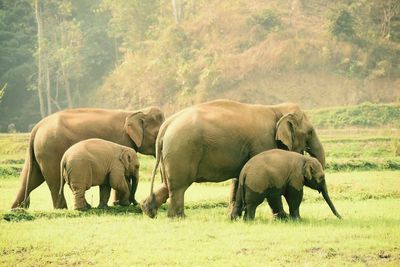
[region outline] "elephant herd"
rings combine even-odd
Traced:
[[[156,162],[151,179],[150,195],[140,203],[142,211],[150,217],[155,218],[158,208],[169,199],[168,217],[184,217],[184,193],[193,182],[219,182],[232,179],[230,195],[231,218],[236,219],[244,209],[246,219],[253,219],[256,207],[266,198],[276,218],[287,218],[282,206],[281,195],[288,201],[291,218],[299,218],[299,207],[303,194],[303,184],[321,192],[324,198],[335,215],[340,218],[328,195],[323,170],[325,166],[325,152],[315,130],[302,110],[295,104],[265,105],[246,104],[229,100],[214,100],[189,107],[165,119],[162,111],[155,106],[135,111],[96,109],[70,109],[53,114],[40,121],[33,129],[31,133],[24,166],[20,176],[21,184],[12,208],[22,207],[28,209],[30,200],[29,193],[45,181],[50,189],[54,208],[68,208],[62,188],[65,182],[69,184],[74,196],[75,209],[86,209],[90,207],[84,198],[84,191],[95,185],[100,185],[100,207],[106,207],[111,188],[117,189],[116,202],[122,205],[137,204],[134,197],[139,179],[139,164],[135,152],[156,157]],[[154,179],[158,168],[163,182],[159,188],[154,189]],[[306,151],[311,157],[303,156]]]

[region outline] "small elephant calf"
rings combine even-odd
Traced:
[[[120,197],[119,204],[125,206],[129,205],[131,201],[135,201],[134,196],[137,186],[139,178],[139,164],[136,153],[134,149],[101,139],[94,138],[79,142],[70,147],[64,154],[60,164],[61,172],[61,179],[59,195],[61,196],[63,192],[64,182],[68,183],[72,191],[74,198],[74,208],[77,210],[88,210],[90,207],[85,198],[85,191],[94,186],[100,185],[100,199],[99,208],[106,208],[110,195],[111,188],[115,189]]]
[[[277,149],[273,149],[261,153],[250,159],[245,165],[240,173],[239,182],[239,187],[236,196],[235,205],[231,214],[231,220],[241,216],[243,208],[245,211],[244,220],[254,219],[257,206],[261,204],[266,197],[274,215],[279,218],[288,218],[283,208],[281,196],[284,195],[289,207],[291,218],[300,218],[299,207],[303,197],[303,184],[322,193],[322,195],[334,214],[340,219],[342,218],[338,213],[329,197],[322,167],[317,159],[297,153]]]

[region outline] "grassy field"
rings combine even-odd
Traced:
[[[348,164],[353,160],[372,162],[376,159],[396,161],[394,141],[399,136],[396,130],[353,130],[320,130],[321,139],[326,149],[328,163],[341,162],[349,168],[328,169],[327,180],[331,197],[344,220],[337,220],[319,194],[306,188],[301,209],[302,220],[283,222],[274,220],[267,205],[261,205],[257,211],[256,219],[253,223],[231,222],[228,218],[227,202],[229,187],[228,182],[217,184],[196,184],[189,188],[186,194],[186,218],[182,220],[170,219],[166,216],[167,205],[163,206],[156,220],[146,218],[136,207],[122,208],[111,207],[107,210],[93,209],[89,212],[65,211],[53,211],[49,191],[45,183],[31,194],[31,207],[28,212],[10,212],[9,209],[19,184],[17,177],[23,161],[27,139],[27,135],[0,135],[0,266],[89,265],[112,266],[143,265],[162,266],[180,265],[209,266],[301,265],[317,266],[358,265],[379,265],[398,266],[400,262],[400,171],[383,164],[359,167]],[[139,200],[147,196],[149,188],[148,180],[154,161],[151,157],[141,157],[142,181],[139,185],[137,196]],[[96,207],[98,201],[98,188],[93,188],[86,195],[87,201]],[[70,190],[66,186],[67,202],[72,205]]]

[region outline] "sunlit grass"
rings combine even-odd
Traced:
[[[386,172],[327,173],[327,180],[331,197],[344,220],[337,220],[319,194],[307,189],[305,193],[305,200],[301,206],[302,221],[296,222],[282,222],[274,220],[266,203],[259,206],[255,222],[246,223],[242,221],[231,222],[228,217],[227,200],[229,188],[228,184],[196,184],[190,187],[186,194],[186,218],[182,220],[172,220],[167,218],[166,213],[167,204],[161,209],[157,218],[153,220],[148,218],[133,207],[125,208],[112,207],[105,211],[95,209],[85,213],[70,210],[66,211],[52,211],[49,191],[44,184],[32,193],[31,208],[27,213],[34,217],[34,221],[8,222],[4,220],[0,222],[0,265],[12,265],[19,261],[25,265],[75,265],[185,265],[254,265],[266,262],[276,265],[312,265],[367,264],[375,265],[380,264],[397,265],[400,261],[400,254],[398,248],[400,241],[400,214],[398,210],[400,203],[399,186],[400,172]],[[4,215],[10,214],[8,209],[18,184],[16,179],[0,179],[0,212]],[[144,181],[138,186],[138,200],[148,196],[149,183]],[[87,194],[88,201],[96,207],[98,199],[98,188],[92,188]],[[67,202],[71,206],[71,192],[66,186]]]
[[[10,212],[10,208],[19,186],[18,173],[22,165],[26,139],[22,138],[11,141],[12,135],[6,137],[1,148],[1,141],[4,135],[0,135],[0,158],[0,205],[0,266],[92,265],[109,266],[145,265],[164,266],[223,266],[296,265],[319,266],[358,265],[379,265],[400,266],[400,171],[389,171],[325,172],[330,195],[337,209],[344,219],[338,221],[318,192],[305,188],[304,200],[300,208],[302,220],[282,222],[274,219],[266,202],[258,207],[255,222],[230,221],[227,206],[230,181],[217,184],[193,184],[185,193],[185,219],[168,219],[167,214],[168,202],[162,206],[156,219],[151,219],[142,214],[137,207],[111,207],[105,210],[93,209],[87,212],[72,211],[72,196],[68,185],[64,187],[69,210],[53,210],[49,189],[45,183],[31,193],[31,206],[28,211]],[[360,158],[364,159],[363,153],[382,153],[383,159],[388,159],[388,142],[386,138],[368,139],[372,146],[362,147],[362,133],[346,147],[341,141],[333,142],[327,141],[325,147],[330,155],[326,161],[348,161],[349,154],[362,152]],[[149,195],[149,179],[154,163],[154,157],[140,156],[141,166],[141,180],[138,187],[137,200],[141,200]],[[87,201],[94,207],[98,205],[99,188],[91,188],[86,194]],[[157,175],[156,186],[161,182]],[[289,207],[284,202],[284,207],[287,212]],[[21,144],[15,146],[14,141]]]

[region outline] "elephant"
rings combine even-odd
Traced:
[[[321,164],[325,166],[325,153],[314,128],[298,105],[291,103],[276,105],[261,105],[247,104],[223,99],[202,103],[182,110],[167,119],[160,128],[156,142],[156,160],[151,179],[150,195],[140,203],[143,212],[153,219],[156,215],[157,209],[170,197],[168,216],[173,217],[184,217],[184,194],[187,188],[194,182],[219,182],[238,177],[243,166],[252,157],[266,150],[279,148],[302,153],[306,151],[312,156],[318,159]],[[154,178],[159,165],[163,184],[153,193]],[[231,206],[233,206],[237,187],[237,180],[231,186],[230,198]]]
[[[25,208],[29,207],[30,200],[29,196],[30,192],[46,181],[51,193],[54,208],[67,208],[64,195],[59,202],[58,192],[60,187],[60,161],[65,151],[74,144],[80,141],[92,138],[99,138],[122,145],[134,148],[137,152],[148,155],[155,155],[155,141],[160,127],[164,120],[163,112],[158,107],[149,107],[144,109],[133,111],[88,108],[70,109],[55,113],[43,119],[35,125],[30,135],[29,142],[25,158],[25,163],[20,175],[20,187],[14,202],[12,208],[22,207]]]
[[[63,196],[64,181],[69,184],[74,197],[74,208],[77,210],[87,210],[90,206],[85,199],[85,191],[89,189],[93,186],[100,186],[100,197],[99,208],[106,208],[110,196],[111,188],[117,191],[120,196],[118,203],[123,206],[128,206],[130,203],[130,197],[134,197],[139,179],[139,163],[135,150],[131,148],[101,139],[95,138],[91,138],[77,143],[68,148],[61,159],[60,168],[61,177],[60,184],[59,196]],[[131,180],[135,190],[131,191],[129,184]]]
[[[281,195],[284,196],[288,204],[291,218],[296,219],[300,219],[299,209],[303,196],[303,187],[304,185],[320,192],[336,217],[341,218],[329,196],[322,166],[319,161],[314,158],[297,153],[278,149],[273,149],[261,153],[250,159],[244,166],[239,177],[239,187],[237,191],[235,205],[231,214],[231,219],[233,220],[241,216],[243,209],[245,209],[244,220],[253,220],[255,216],[256,208],[266,199],[273,212],[274,216],[280,219],[285,219],[288,217],[283,208]]]

